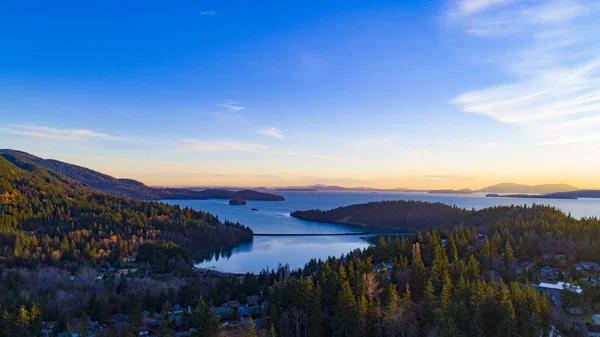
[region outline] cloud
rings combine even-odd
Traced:
[[[267,128],[263,128],[258,131],[257,132],[262,135],[278,139],[284,139],[284,136],[278,128],[274,127],[265,127]]]
[[[236,112],[246,109],[246,107],[238,104],[235,101],[228,99],[222,102],[217,104],[217,106],[225,108],[231,111]]]
[[[357,138],[351,142],[354,148],[358,150],[371,150],[374,148],[382,147],[391,145],[394,141],[394,137],[390,136],[382,135],[372,135],[369,136]]]
[[[100,140],[119,141],[126,140],[129,138],[93,131],[94,130],[84,129],[56,128],[55,127],[43,126],[32,124],[26,124],[24,125],[12,125],[8,128],[0,128],[0,132],[8,133],[38,138],[66,140],[80,142],[95,140]]]
[[[463,16],[475,14],[475,13],[487,10],[496,6],[509,3],[512,1],[510,0],[461,0],[455,1],[454,6],[451,6],[450,15],[455,16]]]
[[[412,158],[421,156],[427,153],[429,151],[422,149],[416,149],[418,150],[414,150],[406,151],[401,153],[400,156],[404,158]]]
[[[480,57],[492,59],[491,65],[507,73],[513,80],[485,88],[475,89],[461,94],[451,101],[464,111],[487,116],[506,124],[517,126],[541,144],[558,144],[600,141],[600,41],[597,37],[600,27],[597,16],[600,12],[600,3],[594,0],[564,0],[472,1],[462,0],[450,9],[447,16],[467,36],[475,37],[478,43],[494,42],[494,55],[480,55]],[[475,2],[484,4],[477,8]]]
[[[181,140],[172,150],[176,152],[252,152],[266,149],[266,147],[258,143],[249,143],[233,141],[214,141],[192,140]]]
[[[495,142],[488,142],[486,143],[480,144],[478,147],[478,149],[483,151],[490,150],[497,147],[499,145]]]
[[[201,15],[204,16],[216,16],[217,14],[218,13],[214,10],[208,10],[201,12]]]
[[[302,157],[315,158],[331,160],[342,160],[342,158],[340,157],[329,155],[324,154],[306,153],[290,151],[274,151],[272,152],[268,152],[273,155],[292,156]]]
[[[472,176],[455,175],[449,174],[443,175],[445,174],[440,174],[442,175],[428,175],[422,176],[422,178],[430,180],[475,180],[476,178]]]

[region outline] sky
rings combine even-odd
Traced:
[[[438,0],[406,1],[123,1],[26,1],[0,1],[0,146],[81,165],[118,177],[133,178],[155,186],[295,186],[317,184],[387,188],[480,188],[497,182],[573,184],[581,188],[600,188],[600,2],[593,0]]]

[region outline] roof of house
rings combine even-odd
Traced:
[[[543,282],[538,285],[539,288],[558,290],[567,290],[581,294],[582,290],[580,286],[576,285],[572,285],[568,283],[563,282],[559,282],[555,284],[549,283],[543,283]]]
[[[600,333],[600,324],[586,324],[585,326],[588,332],[596,332]]]

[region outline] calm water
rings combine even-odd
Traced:
[[[372,194],[368,192],[320,192],[315,193],[303,192],[278,192],[287,199],[281,202],[248,201],[247,206],[230,206],[227,200],[165,200],[167,202],[210,212],[216,215],[222,220],[228,220],[241,223],[252,228],[255,233],[334,233],[365,232],[364,228],[314,222],[301,220],[292,217],[288,214],[294,210],[309,209],[327,209],[359,203],[384,200],[417,200],[444,203],[470,209],[478,209],[499,205],[522,204],[549,204],[577,217],[600,216],[600,199],[559,200],[507,198],[487,198],[483,195],[458,195],[415,193],[391,192]],[[279,263],[288,264],[293,268],[301,267],[312,258],[324,259],[330,256],[339,256],[357,248],[365,248],[369,244],[359,236],[291,237],[265,237],[257,236],[252,243],[218,253],[210,260],[197,264],[203,268],[213,267],[217,270],[231,272],[259,272],[265,268],[276,268]],[[251,211],[255,207],[259,211]]]

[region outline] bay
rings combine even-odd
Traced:
[[[561,200],[557,199],[489,198],[482,194],[461,195],[445,194],[433,194],[413,192],[394,192],[320,191],[315,193],[294,191],[276,192],[287,199],[280,202],[258,201],[248,201],[246,206],[230,206],[227,200],[162,200],[166,202],[209,212],[223,220],[238,222],[250,227],[255,233],[268,234],[336,234],[369,231],[364,228],[335,224],[306,221],[291,217],[289,213],[296,210],[315,209],[327,209],[354,204],[385,200],[416,200],[443,203],[469,209],[480,209],[493,206],[517,204],[542,204],[554,206],[576,218],[585,217],[600,216],[600,199]],[[291,268],[300,268],[312,258],[325,259],[330,256],[339,256],[353,250],[366,248],[369,244],[362,235],[348,236],[255,236],[253,242],[232,248],[214,252],[212,257],[195,265],[201,268],[212,268],[218,271],[240,273],[252,272],[257,273],[264,269],[276,268],[280,264],[289,264]],[[368,229],[374,231],[378,229]]]

